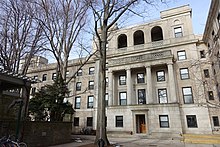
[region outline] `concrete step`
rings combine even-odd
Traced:
[[[182,141],[186,143],[190,143],[201,144],[220,144],[220,135],[208,134],[183,134],[183,136]]]

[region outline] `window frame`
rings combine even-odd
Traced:
[[[160,128],[169,128],[169,119],[168,115],[159,115],[159,120]],[[162,119],[163,117],[167,119],[168,120],[164,121]],[[165,122],[167,125],[164,125]]]
[[[196,115],[186,115],[186,120],[188,129],[189,128],[198,128],[197,120]],[[191,119],[193,121],[192,119],[194,119],[194,122],[189,122],[190,120],[188,119]],[[190,125],[190,123],[191,123],[191,124]]]
[[[82,69],[79,69],[77,72],[77,76],[82,76]]]
[[[166,81],[165,75],[165,71],[163,70],[158,70],[160,71],[156,71],[157,81],[157,82],[161,82]],[[163,73],[162,77],[160,74],[159,76],[159,73]],[[162,79],[161,80],[161,78],[162,78]]]
[[[42,81],[47,81],[47,74],[43,74],[42,77]]]
[[[168,103],[168,99],[167,90],[166,88],[162,88],[158,89],[158,100],[160,104]],[[159,93],[162,92],[162,91],[166,92],[161,94],[164,94],[162,95]],[[165,93],[165,97],[164,95]],[[164,101],[161,101],[162,100]]]
[[[137,73],[137,83],[145,83],[145,74],[143,73]],[[144,76],[142,77],[138,76],[140,75]]]
[[[146,90],[144,89],[139,89],[137,90],[138,96],[138,104],[146,104]],[[143,94],[142,92],[143,96],[142,98],[142,95],[140,95],[142,90]]]
[[[94,88],[94,80],[90,81],[89,80],[88,87],[89,90],[93,90]]]
[[[186,60],[187,59],[186,52],[185,50],[180,50],[182,51],[177,51],[178,62],[179,61]],[[184,55],[182,54],[180,53],[184,53]]]
[[[119,92],[119,105],[127,105],[127,92],[123,91],[124,92]],[[125,98],[121,96],[124,96],[121,94],[125,94]]]
[[[79,117],[74,117],[74,126],[79,126]]]
[[[183,96],[184,104],[193,104],[194,102],[193,96],[192,87],[182,87],[182,92]],[[185,89],[190,89],[191,94],[186,93],[185,94],[184,89],[187,90]],[[185,98],[189,96],[191,96],[191,100],[190,101]],[[187,100],[187,101],[186,102],[186,100]],[[188,101],[189,101],[189,102],[188,103]]]
[[[57,74],[56,73],[52,73],[52,80],[56,80],[57,76]]]
[[[93,108],[94,102],[94,97],[95,96],[92,95],[88,96],[87,103],[87,108]]]
[[[213,91],[208,91],[208,94],[209,100],[214,100],[214,95]]]
[[[93,117],[87,117],[87,124],[86,122],[87,127],[92,127],[93,125]]]
[[[213,124],[214,127],[219,127],[220,125],[219,124],[219,120],[218,116],[212,116]]]
[[[204,69],[203,72],[204,72],[204,76],[205,78],[209,78],[210,77],[209,70],[210,69]]]
[[[77,96],[76,98],[75,96],[75,104],[74,108],[76,109],[80,109],[81,105],[81,96]]]
[[[179,27],[175,27],[174,30],[174,34],[175,38],[178,38],[183,37],[183,30],[181,26],[177,26]]]
[[[77,82],[76,85],[76,91],[81,91],[82,86],[82,82]]]
[[[115,116],[115,127],[122,127],[123,129],[123,116]]]
[[[95,67],[89,67],[89,75],[94,75],[95,71]]]
[[[180,68],[180,76],[181,80],[183,80],[190,79],[189,73],[189,69],[187,68]],[[187,70],[187,72],[182,72],[183,70]]]
[[[119,75],[119,85],[126,85],[126,75]],[[124,80],[120,78],[124,77],[125,79]]]

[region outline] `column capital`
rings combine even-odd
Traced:
[[[145,65],[145,68],[151,68],[151,65]]]

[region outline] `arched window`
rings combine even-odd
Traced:
[[[122,48],[127,47],[127,36],[124,34],[122,34],[118,36],[118,48]]]
[[[151,38],[152,42],[156,41],[163,40],[163,33],[161,27],[157,26],[156,26],[152,28],[151,31]]]
[[[134,41],[134,45],[144,44],[144,35],[143,31],[139,30],[137,31],[133,34]]]

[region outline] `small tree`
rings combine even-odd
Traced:
[[[67,101],[65,101],[65,98],[68,96],[69,92],[69,91],[65,83],[62,79],[63,78],[59,78],[51,85],[46,85],[42,87],[41,88],[30,101],[29,106],[29,110],[30,114],[34,115],[35,119],[35,120],[39,120],[41,121],[50,119],[48,120],[52,121],[62,121],[65,114],[72,114],[75,112],[74,111],[71,104]]]

